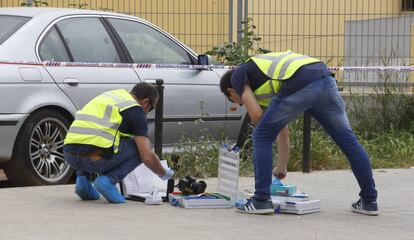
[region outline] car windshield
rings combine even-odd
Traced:
[[[7,39],[16,31],[28,21],[31,19],[27,17],[12,16],[0,15],[0,44],[1,44]]]

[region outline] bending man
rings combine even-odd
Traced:
[[[299,117],[304,111],[308,111],[324,128],[345,154],[350,164],[361,190],[359,194],[360,199],[351,205],[352,211],[370,215],[378,215],[378,209],[376,201],[377,197],[370,161],[366,152],[359,143],[351,127],[346,114],[343,100],[338,92],[336,82],[326,65],[317,59],[289,51],[285,52],[277,52],[255,56],[235,69],[229,71],[222,76],[220,86],[223,93],[232,102],[244,105],[252,121],[256,126],[253,132],[253,159],[255,175],[255,194],[245,205],[239,207],[238,210],[246,213],[265,214],[273,213],[272,203],[270,199],[270,189],[272,174],[272,143],[278,138],[279,159],[273,174],[279,178],[283,178],[286,174],[289,136],[287,126],[289,122]]]

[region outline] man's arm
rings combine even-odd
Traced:
[[[281,179],[285,177],[287,173],[287,165],[289,154],[289,133],[288,126],[285,126],[278,135],[277,140],[278,156],[277,167],[273,171],[273,175],[274,175]],[[263,115],[263,110],[257,102],[253,92],[249,86],[245,84],[244,91],[242,97],[242,101],[250,117],[251,121],[255,124],[259,122]]]
[[[256,100],[256,99],[253,92],[249,86],[245,84],[244,91],[242,97],[242,101],[250,117],[251,121],[255,124],[257,124],[260,120],[263,115],[263,111],[262,109]]]
[[[278,178],[282,179],[286,176],[287,172],[287,166],[289,155],[289,131],[288,126],[285,126],[279,133],[277,137],[277,148],[278,154],[277,165],[273,170],[273,175]]]
[[[151,146],[150,142],[148,138],[144,136],[135,136],[134,139],[137,147],[139,151],[140,157],[144,164],[151,170],[156,174],[159,176],[161,176],[165,175],[166,171],[165,170],[162,166],[159,158],[154,152],[151,147]]]

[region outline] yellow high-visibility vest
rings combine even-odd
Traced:
[[[140,106],[127,90],[123,89],[119,89],[106,92],[94,98],[76,113],[75,119],[68,132],[64,141],[64,144],[87,144],[102,148],[108,148],[113,147],[114,152],[117,153],[121,135],[122,136],[126,136],[128,135],[118,131],[122,121],[121,112],[129,108],[136,106]]]
[[[300,54],[289,51],[285,52],[276,52],[260,55],[255,56],[250,58],[258,67],[261,71],[271,79],[267,81],[254,91],[255,96],[258,102],[262,106],[268,106],[270,103],[272,97],[276,95],[279,90],[280,86],[280,81],[286,80],[293,76],[294,73],[302,66],[317,62],[321,60]]]

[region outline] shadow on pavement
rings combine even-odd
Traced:
[[[10,185],[9,181],[0,181],[0,188],[6,188],[11,187],[11,183]]]
[[[1,168],[0,171],[0,188],[6,188],[13,187],[11,183],[8,181],[6,176],[3,170]],[[76,176],[74,173],[71,178],[70,178],[66,184],[75,184],[76,180]]]

